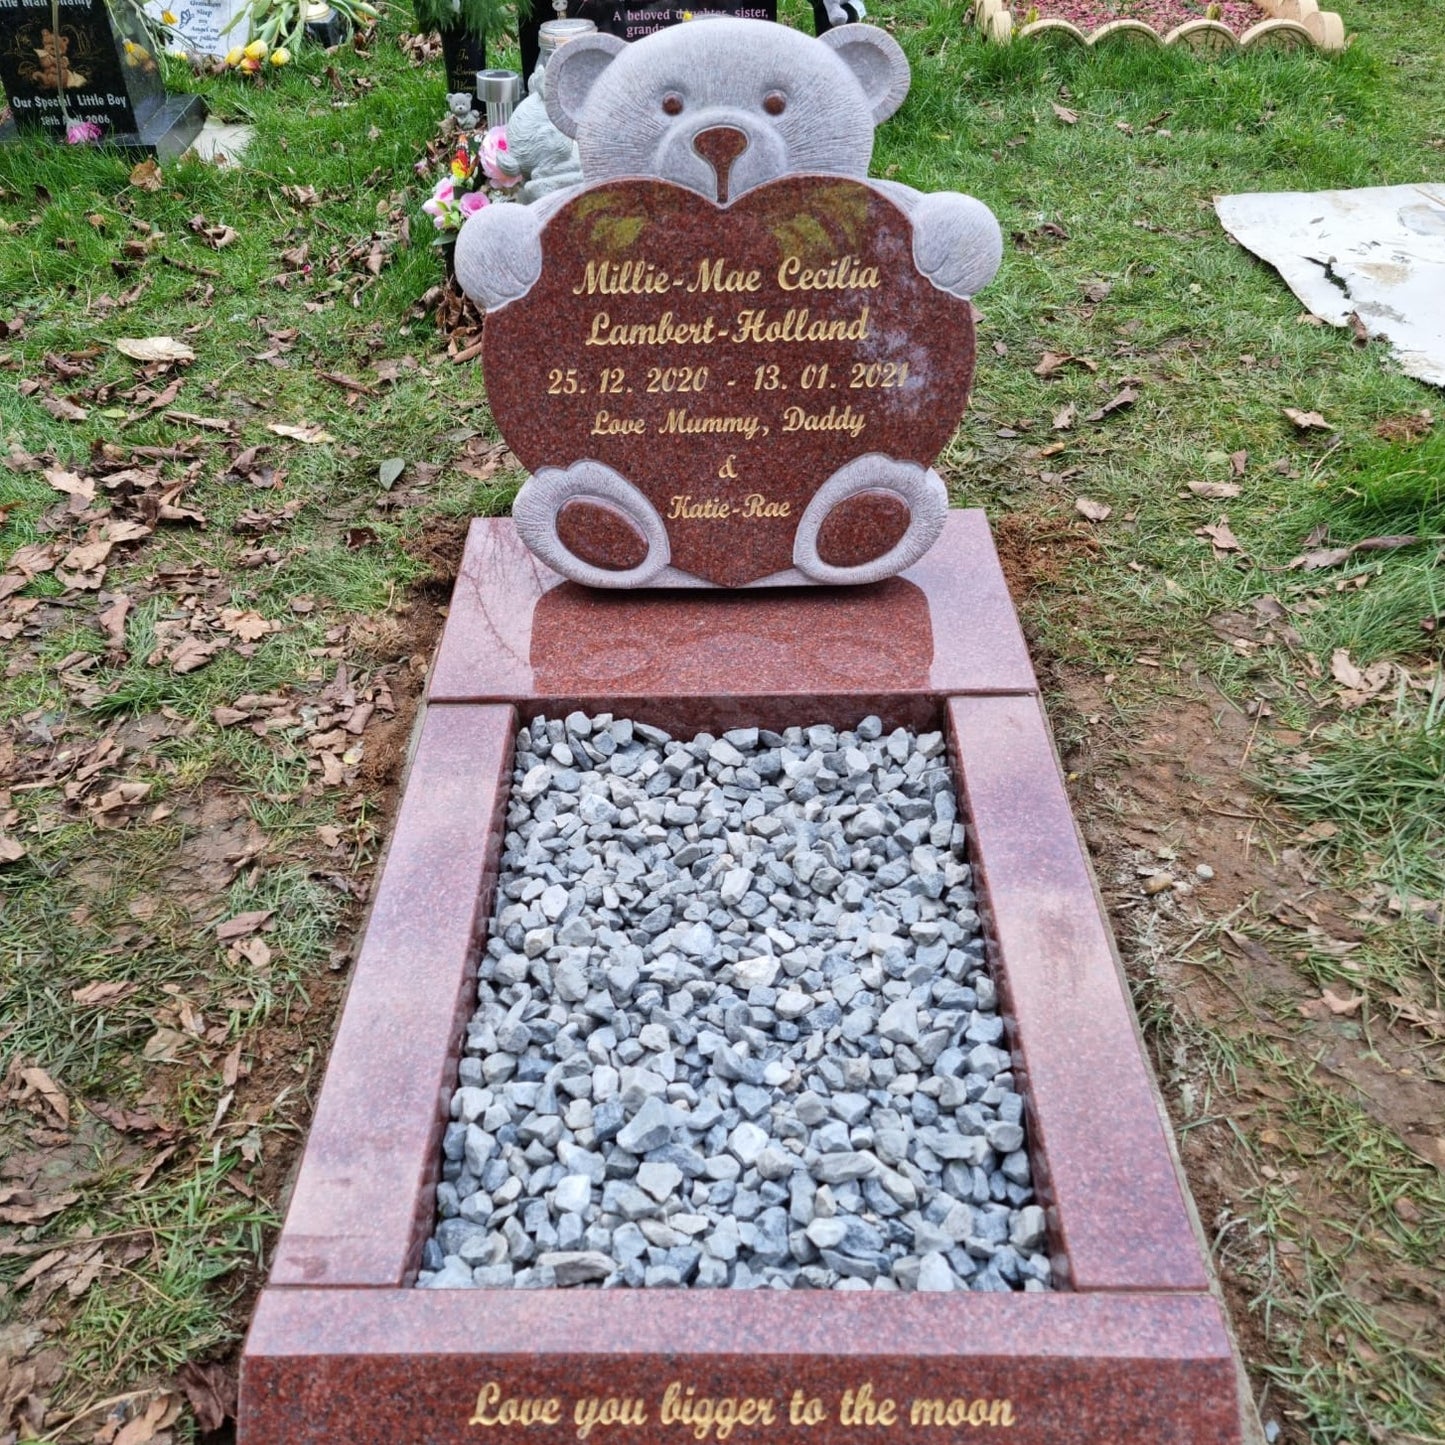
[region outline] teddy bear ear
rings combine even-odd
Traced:
[[[549,117],[557,128],[570,137],[577,137],[580,115],[593,86],[602,73],[617,55],[627,48],[627,43],[616,36],[604,32],[580,37],[566,43],[557,50],[549,61],[545,73],[545,102]]]
[[[901,106],[909,89],[911,74],[906,56],[897,41],[883,29],[870,25],[854,23],[832,28],[817,37],[820,42],[830,47],[849,68],[861,85],[872,108],[875,125],[886,120]]]

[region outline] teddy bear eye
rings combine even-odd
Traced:
[[[684,107],[683,97],[675,92],[669,92],[662,97],[661,108],[666,114],[674,116],[680,114]]]
[[[767,94],[763,101],[763,108],[769,114],[775,116],[781,115],[785,111],[787,103],[786,97],[781,91],[774,91]]]

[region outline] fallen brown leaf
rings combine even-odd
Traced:
[[[224,650],[225,643],[219,640],[204,640],[192,634],[185,634],[162,659],[168,661],[172,672],[178,675],[184,675],[206,666],[218,652]]]
[[[1233,533],[1227,518],[1221,518],[1218,522],[1203,526],[1195,530],[1194,535],[1210,541],[1216,552],[1243,552],[1241,545]]]
[[[1339,565],[1357,553],[1364,552],[1395,550],[1420,544],[1422,539],[1414,535],[1403,534],[1379,536],[1365,539],[1349,546],[1311,550],[1293,559],[1286,565],[1288,570],[1310,571],[1323,569]]]
[[[216,932],[218,941],[224,941],[246,937],[265,925],[274,915],[274,909],[252,911],[237,915],[217,925]]]
[[[1101,522],[1107,519],[1112,513],[1112,507],[1108,504],[1083,496],[1075,498],[1075,508],[1079,513],[1090,521]]]
[[[1339,1016],[1350,1016],[1359,1011],[1365,1000],[1365,995],[1361,994],[1355,995],[1348,992],[1341,996],[1328,987],[1323,990],[1321,1000],[1332,1014]]]
[[[71,549],[56,567],[56,575],[66,586],[81,590],[99,589],[105,574],[104,564],[113,544],[104,538],[92,542],[81,544]]]
[[[187,223],[189,229],[200,237],[212,249],[221,250],[238,239],[238,232],[228,225],[210,222],[203,216],[198,214],[191,217]]]
[[[116,340],[114,346],[117,351],[131,359],[146,363],[167,362],[187,362],[196,360],[196,354],[190,346],[167,336],[154,336],[143,338],[133,338],[123,337]]]
[[[158,1438],[179,1415],[181,1406],[179,1396],[164,1394],[152,1402],[143,1413],[129,1420],[115,1436],[110,1445],[158,1445]]]
[[[1069,354],[1046,351],[1040,362],[1033,370],[1035,375],[1046,379],[1055,375],[1067,365],[1071,364],[1080,366],[1092,373],[1097,372],[1097,363],[1090,359]]]
[[[73,1001],[87,1007],[116,1002],[132,993],[136,986],[132,981],[111,981],[97,981],[72,991],[71,996]]]
[[[218,620],[223,629],[245,642],[253,642],[281,629],[281,623],[267,620],[254,610],[223,609]]]
[[[1325,549],[1315,549],[1296,557],[1286,564],[1287,570],[1299,570],[1308,571],[1319,570],[1335,566],[1347,560],[1352,554],[1352,547],[1338,547]]]
[[[1132,406],[1138,399],[1138,393],[1131,387],[1126,386],[1102,406],[1086,416],[1085,420],[1091,422],[1099,422],[1118,411]]]
[[[313,425],[297,425],[272,423],[267,425],[267,429],[277,435],[312,445],[336,441],[334,437],[322,427]]]
[[[144,1111],[130,1110],[100,1102],[87,1101],[85,1107],[92,1114],[120,1132],[174,1134],[174,1129]]]
[[[74,422],[84,421],[89,415],[88,410],[65,399],[51,396],[40,397],[40,405],[53,416],[60,420]]]
[[[1347,709],[1363,706],[1379,694],[1389,682],[1392,670],[1390,663],[1383,659],[1362,670],[1352,661],[1346,648],[1336,648],[1331,655],[1330,674],[1342,687],[1341,703]]]
[[[68,471],[46,468],[43,474],[51,487],[58,491],[86,502],[94,501],[95,483],[93,479]]]
[[[59,1248],[48,1252],[35,1261],[16,1279],[11,1287],[15,1292],[19,1292],[69,1256],[69,1249]]]
[[[108,522],[104,534],[105,540],[112,543],[121,543],[140,540],[153,535],[153,528],[139,521],[122,519]]]
[[[19,1102],[38,1095],[57,1116],[63,1126],[68,1127],[70,1120],[70,1110],[68,1101],[59,1087],[44,1069],[32,1066],[20,1069],[19,1077],[25,1087],[19,1096]]]
[[[1239,496],[1242,490],[1239,484],[1230,482],[1193,481],[1188,484],[1188,489],[1196,495],[1208,499],[1229,499]]]
[[[178,1051],[190,1043],[189,1037],[183,1032],[169,1028],[160,1028],[147,1041],[143,1049],[143,1057],[149,1062],[175,1062]]]
[[[41,1196],[28,1189],[0,1187],[0,1223],[26,1225],[39,1222],[63,1211],[80,1198],[79,1192],[50,1196]]]
[[[162,171],[154,158],[148,158],[135,165],[130,173],[129,181],[131,185],[148,192],[155,192],[160,190],[163,183]]]
[[[222,1362],[200,1363],[189,1361],[180,1367],[176,1379],[190,1404],[202,1433],[216,1432],[227,1420],[235,1417],[237,1405],[237,1382],[233,1375]]]
[[[1409,1133],[1402,1136],[1406,1143],[1417,1155],[1445,1174],[1445,1136],[1434,1136],[1421,1133]]]
[[[1076,112],[1057,103],[1052,103],[1052,109],[1056,117],[1063,125],[1075,125],[1079,118]]]
[[[1319,412],[1313,411],[1304,412],[1294,408],[1287,407],[1283,409],[1285,415],[1297,429],[1304,431],[1312,430],[1334,431],[1333,426],[1327,422]]]

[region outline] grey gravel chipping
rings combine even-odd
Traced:
[[[437,1226],[423,1253],[420,1287],[641,1287],[1035,1291],[1051,1287],[1045,1216],[1032,1194],[1023,1110],[989,972],[942,735],[889,731],[872,716],[853,728],[738,729],[684,740],[628,719],[572,713],[563,721],[536,718],[519,734],[498,891],[443,1149]]]

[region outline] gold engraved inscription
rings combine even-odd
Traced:
[[[573,1415],[578,1440],[586,1440],[594,1428],[615,1425],[634,1427],[647,1423],[648,1417],[645,1399],[636,1397],[585,1397],[576,1402]]]
[[[519,1397],[505,1396],[499,1383],[489,1381],[481,1387],[469,1424],[484,1426],[544,1426],[558,1424],[561,1418],[562,1401],[555,1397]]]
[[[687,408],[671,408],[659,430],[660,435],[738,435],[751,442],[760,432],[766,435],[767,429],[756,415],[725,415],[691,416]]]
[[[687,345],[708,345],[718,339],[714,318],[710,316],[699,322],[678,322],[672,310],[666,310],[655,321],[643,323],[613,323],[609,312],[601,311],[594,314],[589,333],[584,342],[588,346],[652,346],[676,344]]]
[[[813,1395],[800,1388],[792,1389],[783,1401],[766,1396],[699,1394],[697,1386],[673,1379],[658,1394],[582,1395],[565,1402],[560,1397],[508,1395],[496,1380],[483,1383],[468,1425],[489,1429],[571,1428],[577,1441],[635,1440],[637,1430],[655,1422],[656,1436],[686,1441],[726,1443],[737,1433],[763,1445],[770,1427],[784,1423],[802,1431],[825,1426],[821,1439],[839,1431],[884,1432],[906,1439],[931,1430],[972,1431],[1010,1428],[1019,1423],[1012,1398],[964,1395],[900,1400],[880,1393],[869,1379],[832,1394]],[[498,1441],[510,1439],[510,1434],[498,1434]]]
[[[572,295],[625,295],[664,294],[672,287],[672,279],[652,262],[627,260],[619,263],[605,260],[587,261],[583,278],[572,290]]]
[[[826,412],[809,412],[800,406],[792,405],[784,409],[782,432],[787,433],[803,431],[842,431],[854,438],[860,435],[866,425],[866,414],[853,411],[851,405],[845,404],[841,409],[835,405],[830,406]]]
[[[996,1399],[958,1397],[950,1399],[913,1400],[908,1423],[915,1425],[958,1427],[966,1424],[975,1428],[983,1426],[1008,1427],[1015,1424],[1012,1400]]]
[[[665,1425],[675,1423],[690,1427],[693,1438],[699,1442],[712,1438],[721,1442],[729,1439],[736,1427],[757,1424],[772,1425],[775,1418],[775,1404],[772,1400],[746,1397],[695,1397],[695,1387],[673,1382],[665,1391],[660,1413],[660,1422]]]
[[[731,334],[734,342],[768,344],[847,340],[866,340],[869,336],[869,308],[865,305],[853,319],[812,320],[810,307],[788,308],[781,318],[770,319],[765,308],[741,310]]]
[[[736,267],[729,269],[729,264],[724,257],[711,262],[704,258],[700,263],[697,275],[687,288],[688,294],[707,293],[717,293],[756,292],[761,287],[761,272],[757,270],[742,271]]]
[[[780,264],[777,275],[777,285],[784,290],[845,290],[876,289],[882,284],[877,266],[862,264],[856,256],[848,254],[838,258],[825,267],[804,267],[799,257],[788,257]]]
[[[749,520],[788,518],[791,514],[791,503],[787,501],[774,501],[759,493],[750,493],[739,502],[732,502],[718,497],[696,498],[691,494],[673,494],[666,520],[727,520],[733,517]]]
[[[646,423],[643,419],[614,417],[607,409],[600,409],[596,414],[591,434],[595,436],[625,436],[646,434]]]

